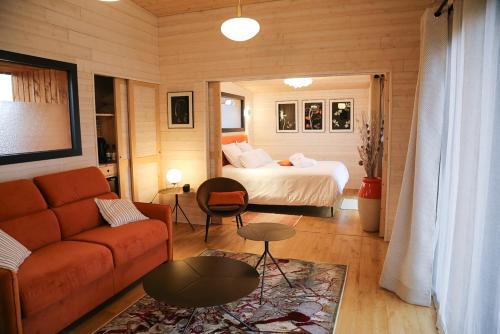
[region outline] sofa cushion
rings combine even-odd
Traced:
[[[18,180],[15,181],[0,183],[0,228],[30,250],[33,251],[43,246],[53,242],[60,241],[61,235],[59,225],[54,213],[47,208],[47,204],[39,190],[31,180]]]
[[[32,251],[49,244],[61,240],[61,234],[58,221],[54,213],[50,210],[45,210],[40,212],[17,218],[1,222],[0,223],[0,228],[17,240],[27,248]]]
[[[34,181],[43,194],[46,200],[51,207],[57,207],[80,200],[93,197],[110,192],[110,187],[101,171],[96,167],[88,167],[69,171],[41,176],[34,178]]]
[[[52,209],[56,215],[59,222],[63,240],[79,233],[96,227],[106,223],[100,214],[97,206],[93,197],[87,199],[81,200]],[[107,193],[97,196],[98,198],[107,199],[115,199],[119,197],[114,193]]]
[[[101,226],[78,234],[71,237],[71,240],[83,241],[95,243],[108,247],[111,251],[113,255],[114,263],[115,267],[125,264],[138,257],[154,247],[164,242],[168,239],[167,228],[163,221],[151,219],[131,223],[117,227],[105,226]]]
[[[0,221],[3,221],[31,214],[47,209],[47,204],[39,190],[31,180],[17,180],[8,182],[0,183]]]
[[[67,296],[107,274],[111,273],[113,269],[113,261],[111,253],[107,248],[97,244],[72,241],[60,241],[41,248],[31,254],[19,268],[18,275],[21,305],[23,317],[28,317],[63,299]]]

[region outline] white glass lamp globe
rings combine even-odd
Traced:
[[[225,21],[223,23],[221,26],[221,31],[224,36],[234,41],[246,41],[252,38],[257,35],[260,30],[260,26],[258,22],[253,19],[245,17],[235,17],[237,18],[232,18]]]
[[[174,185],[180,182],[182,178],[182,174],[180,170],[178,169],[169,169],[166,176],[168,182]]]

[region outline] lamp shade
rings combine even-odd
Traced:
[[[221,31],[224,36],[234,41],[246,41],[252,38],[257,35],[260,30],[260,24],[255,20],[250,18],[244,17],[237,17],[226,20],[221,26]]]
[[[176,184],[180,182],[182,178],[182,172],[178,169],[169,169],[166,176],[168,182],[172,184]]]

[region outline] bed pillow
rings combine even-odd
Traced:
[[[259,150],[253,150],[251,151],[245,152],[240,155],[240,159],[241,165],[245,168],[256,168],[261,167],[267,164],[268,163],[264,160],[263,156]]]
[[[240,168],[242,167],[240,160],[240,155],[241,157],[242,152],[238,146],[234,143],[223,145],[222,146],[222,150],[224,154],[229,162],[229,163],[235,167]]]
[[[268,153],[263,149],[259,148],[260,149],[256,149],[261,158],[264,162],[266,164],[270,163],[274,161]]]
[[[2,230],[0,230],[0,268],[1,268],[17,272],[20,266],[24,261],[31,253],[27,248],[15,239],[6,233]]]
[[[95,198],[95,201],[103,218],[109,223],[111,227],[116,227],[137,221],[149,219],[139,211],[131,201],[126,199],[114,199],[110,200]]]
[[[241,152],[245,152],[253,150],[253,148],[249,143],[243,142],[241,142],[236,143],[236,144],[241,151]]]

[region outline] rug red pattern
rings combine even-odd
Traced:
[[[275,333],[330,334],[334,330],[347,272],[347,265],[323,264],[291,259],[279,259],[280,265],[293,284],[293,289],[288,286],[274,264],[266,264],[266,279],[264,289],[264,303],[259,305],[260,287],[246,297],[224,306],[262,333]],[[96,332],[100,334],[123,333],[182,333],[192,310],[173,307],[157,301],[146,295],[121,313]],[[221,333],[228,334],[245,332],[242,327],[231,318],[220,313],[217,308],[200,308],[186,333]],[[260,256],[247,253],[235,253],[219,250],[207,250],[200,256],[226,256],[255,265]]]

